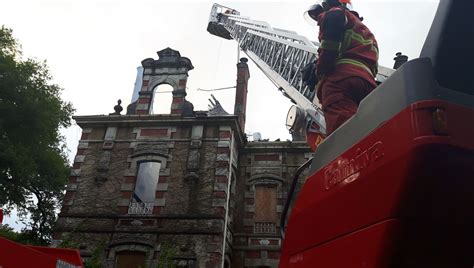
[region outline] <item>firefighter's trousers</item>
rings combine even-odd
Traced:
[[[325,81],[321,86],[322,100],[322,107],[326,122],[326,127],[327,135],[329,135],[357,112],[357,109],[361,100],[367,96],[375,87],[370,83],[362,78],[358,77],[349,77],[336,81],[329,79]]]

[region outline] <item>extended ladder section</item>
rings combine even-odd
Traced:
[[[235,10],[220,5],[214,4],[211,11],[208,28],[210,33],[226,39],[233,39],[237,41],[241,50],[245,52],[248,56],[279,89],[288,98],[297,105],[299,109],[290,109],[287,120],[287,126],[291,132],[305,127],[314,132],[325,133],[325,120],[319,104],[312,101],[315,97],[315,91],[309,88],[303,80],[302,69],[317,58],[317,51],[319,43],[311,41],[305,37],[297,34],[296,32],[273,28],[267,22],[254,20],[242,16]],[[381,67],[376,79],[382,83],[394,70]]]

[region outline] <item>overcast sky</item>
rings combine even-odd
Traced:
[[[63,99],[72,102],[76,110],[76,115],[88,115],[107,114],[112,112],[117,99],[121,99],[124,110],[130,102],[136,75],[136,68],[144,58],[157,58],[156,52],[167,47],[180,51],[181,55],[189,58],[196,69],[189,71],[187,99],[193,103],[196,110],[207,110],[209,92],[197,91],[198,88],[209,89],[236,86],[237,42],[210,35],[206,30],[210,10],[213,2],[202,1],[114,0],[0,0],[0,24],[13,29],[13,33],[22,45],[24,55],[46,61],[57,84],[64,88]],[[432,21],[439,1],[433,0],[352,0],[354,8],[364,18],[364,22],[373,32],[378,40],[380,51],[380,65],[392,67],[395,53],[400,51],[412,58],[418,57]],[[249,63],[250,73],[246,133],[261,132],[262,138],[277,139],[291,139],[284,125],[291,102],[282,95],[254,64]],[[314,2],[298,0],[289,2],[252,1],[218,2],[223,5],[239,10],[241,15],[268,22],[273,27],[295,31],[311,40],[317,40],[317,29],[303,19],[303,12]],[[80,127],[74,126],[64,131],[70,154],[70,160],[74,157],[81,132]],[[229,113],[233,112],[235,89],[212,92]],[[162,93],[157,95],[166,107],[170,107],[171,93]],[[6,223],[12,224],[12,219],[7,219]]]

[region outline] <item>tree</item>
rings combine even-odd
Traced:
[[[17,232],[11,227],[7,224],[0,226],[0,237],[2,237],[15,242],[23,244],[38,244],[37,239],[35,236],[33,236],[31,232]]]
[[[63,196],[66,180],[69,174],[64,138],[60,133],[60,129],[70,126],[73,109],[71,104],[61,100],[60,95],[62,90],[58,85],[50,83],[52,78],[45,62],[40,62],[33,59],[22,59],[21,47],[12,35],[12,30],[2,26],[0,30],[0,207],[5,207],[7,213],[15,207],[20,211],[20,216],[25,222],[28,214],[31,219],[26,222],[27,226],[23,232],[31,235],[38,244],[47,244],[51,238],[52,227],[56,219],[56,214]]]

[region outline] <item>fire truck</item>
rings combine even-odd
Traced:
[[[19,244],[4,238],[0,236],[0,268],[27,267],[56,268],[80,268],[84,267],[78,250],[61,248],[55,248],[25,245]],[[3,215],[2,209],[0,207],[0,226],[2,225]]]
[[[318,44],[295,32],[271,27],[268,23],[242,16],[239,11],[214,3],[209,17],[208,32],[222,38],[237,41],[240,48],[294,105],[288,113],[287,125],[290,132],[302,131],[306,134],[309,145],[315,148],[314,157],[300,167],[295,175],[281,221],[283,242],[279,268],[309,267],[474,267],[474,78],[473,72],[474,24],[471,15],[474,5],[474,1],[441,0],[435,17],[419,58],[406,62],[399,69],[380,68],[376,78],[380,85],[361,102],[356,114],[315,147],[315,138],[325,133],[325,121],[320,107],[314,99],[315,94],[303,80],[302,68],[316,59]],[[294,186],[306,168],[308,175],[298,196],[294,196]]]

